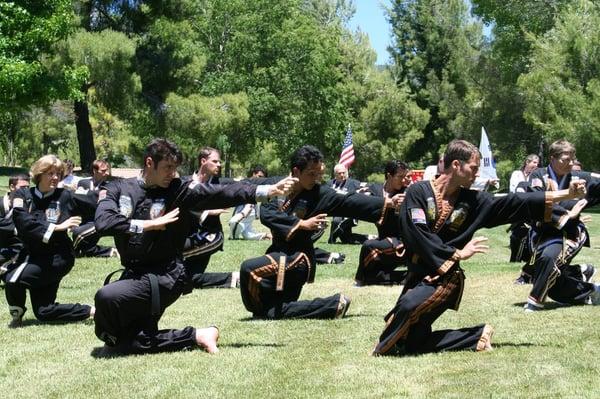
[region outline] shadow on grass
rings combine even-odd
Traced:
[[[247,342],[243,343],[239,343],[219,344],[219,348],[239,348],[260,347],[272,347],[274,348],[285,347],[286,345],[278,343],[253,343]]]
[[[538,311],[542,312],[546,310],[550,310],[562,308],[568,308],[576,306],[584,306],[584,304],[563,304],[555,302],[547,302],[549,303],[544,303],[544,307]],[[522,308],[525,306],[526,302],[518,302],[513,304],[513,306]]]
[[[71,325],[75,323],[93,324],[93,319],[88,319],[80,321],[42,321],[35,319],[26,319],[22,321],[20,328],[31,326],[58,326]]]
[[[104,359],[119,358],[131,356],[142,355],[146,356],[151,355],[162,354],[165,352],[149,353],[128,353],[117,348],[106,346],[100,346],[98,347],[94,347],[90,353],[93,358],[100,359]],[[238,348],[261,347],[272,347],[277,348],[286,346],[284,344],[270,343],[256,343],[246,342],[242,343],[219,344],[219,349],[228,348]],[[201,353],[206,353],[198,347],[187,349],[187,351],[197,351]]]
[[[342,319],[338,319],[316,318],[300,317],[294,318],[288,318],[274,319],[254,317],[250,316],[239,319],[239,321],[244,322],[254,322],[252,321],[261,322],[274,322],[281,321],[290,322],[311,320],[320,321],[335,320],[339,320],[357,318],[369,318],[374,317],[381,316],[381,314],[371,313],[360,313],[358,314],[349,314],[345,315]]]
[[[557,346],[555,345],[551,345],[535,343],[528,342],[514,343],[510,342],[506,343],[497,343],[493,342],[492,345],[493,349],[506,348],[515,347],[513,348],[524,347],[532,347],[553,346]]]

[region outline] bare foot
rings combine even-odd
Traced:
[[[220,350],[217,347],[217,342],[219,338],[219,329],[215,326],[211,326],[206,328],[200,329],[196,329],[196,341],[198,345],[208,353],[216,353]]]

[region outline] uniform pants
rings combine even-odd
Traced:
[[[406,278],[407,272],[403,270],[394,270],[403,263],[405,250],[402,242],[396,238],[389,237],[381,240],[368,240],[363,243],[360,254],[358,268],[355,276],[355,280],[358,284],[365,285],[386,285],[401,284]]]
[[[104,246],[97,245],[100,238],[99,234],[96,232],[94,222],[92,221],[76,227],[72,230],[75,253],[77,257],[110,257],[113,248]]]
[[[24,312],[26,308],[26,291],[29,290],[31,303],[35,317],[41,321],[79,321],[89,318],[91,309],[90,305],[74,304],[60,304],[56,302],[58,288],[62,279],[72,267],[72,258],[66,259],[57,256],[50,258],[51,264],[47,258],[39,259],[31,256],[16,281],[11,281],[24,259],[19,262],[7,273],[6,278],[5,294],[9,307],[18,307]]]
[[[298,300],[302,289],[310,273],[310,268],[314,267],[307,256],[301,252],[288,256],[280,252],[274,252],[261,257],[246,260],[241,264],[240,277],[240,289],[243,302],[247,310],[257,318],[273,319],[294,318],[316,318],[327,319],[335,318],[340,300],[339,294],[324,298],[318,298],[311,300]],[[276,291],[276,281],[280,256],[286,256],[286,268],[283,291]]]
[[[113,346],[123,353],[151,353],[175,351],[196,347],[195,334],[195,328],[188,326],[181,330],[171,329],[158,330],[158,323],[166,308],[176,301],[182,293],[185,285],[183,276],[170,288],[159,284],[160,309],[157,315],[152,313],[152,292],[149,278],[147,274],[134,278],[130,278],[116,281],[105,286],[98,291],[95,297],[96,312],[94,318],[96,336],[109,346]]]
[[[535,254],[535,268],[534,273],[533,286],[527,301],[539,306],[544,303],[548,296],[555,301],[568,304],[583,304],[587,298],[594,290],[594,284],[583,281],[579,267],[573,267],[569,264],[581,248],[583,244],[572,241],[563,245],[563,241],[558,241],[547,244]]]
[[[232,274],[223,272],[207,273],[205,271],[209,263],[211,255],[222,249],[223,241],[223,234],[221,232],[214,241],[203,243],[199,243],[189,238],[185,241],[184,254],[185,258],[184,262],[188,275],[191,277],[193,288],[231,288]],[[194,251],[198,254],[193,255]]]
[[[465,349],[478,350],[483,350],[486,344],[491,337],[491,329],[482,325],[474,327],[451,330],[444,330],[432,331],[432,323],[448,309],[452,308],[457,309],[462,295],[464,279],[462,271],[450,271],[449,274],[433,282],[422,281],[401,295],[396,305],[386,317],[387,324],[373,352],[374,355],[402,355]]]
[[[336,242],[339,237],[341,243],[346,244],[361,244],[367,240],[367,236],[362,234],[352,233],[352,229],[354,226],[354,220],[350,218],[338,217],[333,217],[331,225],[330,235],[328,241],[331,244]]]

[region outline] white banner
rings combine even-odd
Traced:
[[[480,167],[480,178],[488,180],[491,179],[497,179],[496,169],[493,160],[492,152],[491,147],[485,130],[482,126],[481,135],[481,139],[480,143],[479,150],[481,154]]]

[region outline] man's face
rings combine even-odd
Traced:
[[[254,172],[252,176],[254,178],[264,178],[265,176],[264,172],[259,170],[259,171]]]
[[[18,179],[16,183],[17,184],[12,185],[14,184],[9,185],[9,188],[10,192],[13,192],[21,188],[28,187],[29,187],[30,183],[30,182],[26,180]]]
[[[59,182],[63,178],[62,173],[59,169],[55,167],[51,167],[51,168],[42,174],[40,176],[38,187],[39,190],[44,193],[48,192],[56,188]]]
[[[480,158],[478,154],[474,154],[469,160],[461,164],[460,161],[456,160],[452,163],[457,162],[458,166],[455,172],[455,175],[458,179],[460,185],[467,188],[471,186],[479,175],[479,170]]]
[[[553,170],[558,174],[556,175],[562,176],[567,174],[572,171],[574,157],[572,153],[565,152],[556,157],[551,157],[551,166]]]
[[[297,167],[293,168],[292,172],[292,176],[299,179],[299,185],[305,190],[311,190],[316,184],[320,183],[322,175],[322,162],[317,162],[311,161],[304,170],[300,171]]]
[[[402,169],[398,169],[398,171],[392,176],[388,177],[388,181],[390,185],[391,191],[399,191],[403,188],[408,186],[411,182],[411,172],[407,170]]]
[[[99,165],[98,169],[94,169],[93,172],[93,180],[96,182],[102,182],[106,180],[108,178],[109,174],[109,169],[108,164],[104,163],[103,163]]]
[[[219,176],[221,169],[221,160],[219,152],[212,151],[207,158],[200,159],[200,169],[201,173],[204,173],[209,176]]]
[[[346,180],[347,178],[347,169],[343,166],[339,165],[334,168],[334,174],[335,180],[340,181],[340,182]]]
[[[170,184],[172,180],[176,177],[178,164],[173,160],[164,160],[159,161],[157,167],[155,168],[155,164],[151,157],[147,157],[146,160],[146,183],[149,185],[156,185],[163,188],[167,188]]]

